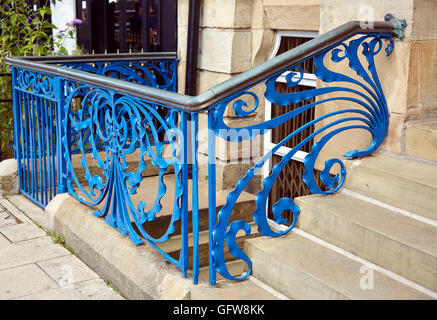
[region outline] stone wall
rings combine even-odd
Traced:
[[[234,76],[268,60],[273,50],[275,38],[275,30],[319,31],[319,0],[203,0],[201,8],[197,89],[200,93]],[[248,147],[232,143],[226,143],[221,139],[217,139],[217,184],[219,189],[230,189],[239,178],[243,176],[251,164],[245,159],[244,163],[238,164],[247,154]],[[179,92],[185,92],[186,48],[189,0],[178,0],[178,55],[181,60],[178,71]],[[262,97],[257,112],[251,118],[242,120],[236,117],[230,112],[226,113],[225,122],[236,127],[246,125],[251,122],[258,122],[264,120],[264,102]],[[199,120],[199,128],[207,129],[207,121],[206,114],[201,114]],[[207,143],[201,143],[199,148],[201,157],[207,157]],[[206,165],[202,165],[200,169],[200,176],[207,176]],[[258,139],[256,143],[262,151],[262,139]],[[259,97],[263,96],[262,88],[256,88]]]
[[[405,129],[410,121],[419,122],[428,120],[437,116],[437,44],[437,24],[435,20],[437,9],[437,1],[427,0],[360,0],[352,1],[330,0],[321,0],[320,13],[320,33],[326,32],[346,22],[356,20],[383,20],[385,14],[390,13],[399,18],[406,19],[408,25],[405,31],[406,36],[403,41],[395,39],[395,49],[390,57],[386,57],[381,53],[376,62],[378,72],[387,101],[390,115],[388,135],[381,149],[391,152],[402,154],[405,152]],[[326,147],[325,153],[320,156],[320,161],[349,150],[364,148],[370,142],[370,138],[367,134],[357,133],[335,139],[333,144]]]
[[[275,31],[280,30],[313,31],[324,33],[346,22],[357,20],[382,20],[387,12],[399,18],[406,19],[408,25],[405,31],[406,36],[403,41],[395,39],[395,49],[390,58],[381,53],[376,61],[380,78],[389,108],[390,120],[388,135],[381,149],[391,152],[403,154],[405,150],[405,129],[411,123],[423,122],[437,117],[437,37],[437,23],[434,16],[437,11],[437,0],[359,0],[353,1],[333,0],[203,0],[201,12],[199,59],[197,84],[199,93],[265,61],[270,57],[275,39]],[[371,137],[362,131],[341,134],[328,144],[318,159],[318,168],[323,167],[322,163],[328,158],[341,156],[346,150],[363,149],[369,145]],[[185,76],[185,56],[188,13],[188,0],[179,0],[178,31],[178,52],[181,62],[179,69],[179,91],[183,92]],[[220,140],[217,146],[217,161],[221,172],[231,172],[224,169],[230,161],[241,159],[245,147],[239,147],[240,152],[237,158],[223,151],[234,147]],[[260,100],[260,105],[255,115],[250,119],[245,119],[245,124],[227,112],[225,120],[237,126],[264,120],[264,103]],[[318,107],[316,115],[321,115],[338,106],[327,105]],[[238,166],[232,165],[232,171],[236,178],[245,172],[244,165],[237,171]],[[223,181],[230,181],[223,177],[217,177],[221,188],[228,188],[232,185]],[[206,128],[206,115],[200,117],[200,126]],[[200,148],[201,153],[206,156],[207,152],[206,148]],[[262,87],[257,92],[262,96]]]
[[[437,1],[431,0],[416,0],[414,4],[413,21],[413,25],[412,32],[409,40],[410,44],[409,77],[407,100],[407,120],[421,120],[433,117],[437,117],[437,20]]]
[[[274,41],[274,30],[319,31],[319,12],[320,0],[203,0],[201,5],[198,77],[198,94],[236,74],[247,70],[258,64],[266,61],[272,52]],[[185,77],[185,72],[186,55],[189,0],[178,0],[178,55],[181,60],[179,68],[183,76],[179,78],[179,92],[183,92]]]

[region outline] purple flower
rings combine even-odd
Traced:
[[[76,19],[74,19],[66,24],[69,27],[71,27],[82,24],[84,22],[80,19],[74,18]]]
[[[26,20],[27,23],[30,24],[32,23],[33,19],[33,18],[29,16]]]
[[[0,5],[0,6],[6,10],[9,10],[10,8],[10,6],[8,5]]]

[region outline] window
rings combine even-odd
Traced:
[[[295,198],[299,196],[309,195],[309,191],[302,179],[302,175],[305,169],[303,161],[307,153],[311,151],[313,141],[310,141],[301,148],[295,155],[292,160],[288,162],[276,180],[269,195],[269,209],[268,216],[272,218],[271,208],[281,197],[288,197]],[[275,128],[269,133],[265,135],[264,145],[265,153],[269,151],[292,132],[315,118],[313,107],[280,126]],[[277,31],[275,46],[271,58],[296,47],[310,40],[318,35],[316,32],[299,32]],[[275,86],[277,91],[281,93],[287,93],[307,90],[316,87],[316,77],[314,74],[314,64],[313,59],[307,59],[301,66],[304,72],[303,78],[297,86],[290,88],[286,83],[285,74],[278,78]],[[294,146],[313,133],[314,129],[310,127],[304,130],[284,144],[272,157],[269,164],[265,166],[264,176],[269,175],[273,166],[280,162],[282,157],[288,153]],[[303,102],[292,104],[285,106],[278,106],[266,101],[265,113],[266,121],[275,118],[314,101],[310,99]],[[287,217],[291,219],[291,213]]]
[[[169,52],[176,52],[177,1],[169,0],[80,0],[76,0],[76,6],[77,16],[85,22],[78,29],[78,42],[86,51],[98,53],[135,52],[158,52],[162,51]]]

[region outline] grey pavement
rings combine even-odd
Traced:
[[[93,271],[88,267],[77,257],[61,245],[54,242],[51,237],[5,199],[0,199],[0,300],[16,299],[21,300],[120,300],[125,299],[109,286]]]

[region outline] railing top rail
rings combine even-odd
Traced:
[[[387,15],[386,21],[364,22],[355,21],[344,24],[301,45],[263,63],[245,72],[239,74],[211,88],[196,96],[191,96],[167,91],[108,77],[93,74],[60,66],[55,66],[46,62],[43,58],[29,57],[7,58],[6,62],[11,65],[64,77],[69,79],[118,91],[122,93],[142,98],[155,103],[180,109],[191,112],[197,112],[205,110],[215,103],[256,83],[324,50],[357,34],[371,33],[388,34],[402,38],[402,21]],[[89,61],[89,56],[82,56],[84,61]],[[371,24],[373,28],[362,29],[364,23],[368,28]]]
[[[30,61],[41,62],[50,64],[82,62],[97,62],[120,61],[125,61],[151,59],[173,59],[177,58],[176,52],[145,52],[141,53],[121,53],[99,54],[83,55],[61,56],[30,56],[24,58]]]

